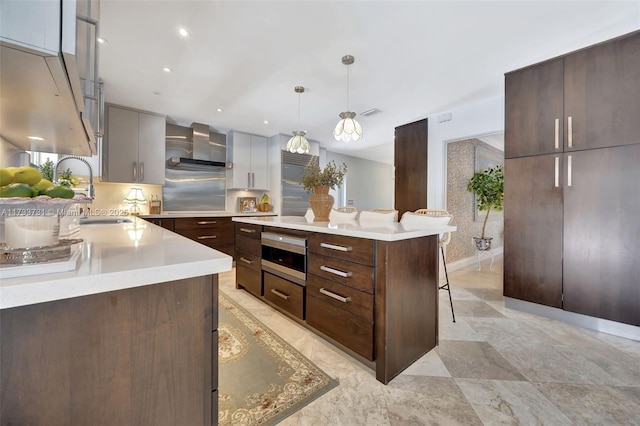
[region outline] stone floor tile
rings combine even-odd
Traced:
[[[576,424],[585,425],[640,425],[640,405],[637,400],[631,397],[625,392],[610,386],[569,384],[563,383],[533,383],[536,387],[568,417]]]
[[[487,342],[459,341],[454,341],[442,340],[436,351],[451,374],[455,378],[478,378],[500,380],[527,380],[518,371]]]
[[[487,380],[479,379],[456,379],[456,382],[484,424],[519,425],[547,424],[556,426],[570,425],[573,423],[539,391],[529,382]]]

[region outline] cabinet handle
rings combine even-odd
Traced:
[[[252,188],[255,187],[255,173],[252,172],[251,174],[252,178],[252,182],[251,186]]]
[[[342,302],[347,303],[351,301],[351,297],[346,297],[339,295],[325,289],[326,288],[321,288],[320,287],[319,292],[327,296]]]
[[[198,221],[197,224],[200,225],[206,225],[215,224],[218,222],[216,221]]]
[[[558,150],[559,148],[559,124],[560,120],[556,118],[555,121],[555,149]]]
[[[144,162],[140,162],[140,182],[143,182],[144,180]]]
[[[567,167],[568,171],[567,182],[567,186],[570,187],[572,186],[572,155],[569,155],[568,158]]]
[[[134,161],[132,164],[133,172],[133,181],[136,182],[137,180],[137,162]]]
[[[336,245],[331,244],[327,243],[321,243],[320,246],[324,248],[335,250],[339,251],[348,252],[352,251],[352,247],[347,247]]]
[[[254,229],[244,228],[240,228],[241,233],[242,232],[250,233],[254,233],[257,231]]]
[[[571,148],[573,147],[572,130],[572,118],[570,115],[567,120],[568,120],[568,147]]]
[[[250,172],[248,172],[247,175],[248,180],[247,181],[247,187],[250,188],[251,186],[251,181]]]
[[[291,297],[290,296],[281,292],[276,289],[271,289],[271,293],[275,294],[277,296],[282,298],[283,299],[287,300]]]
[[[243,257],[240,257],[240,260],[245,263],[250,264],[250,265],[253,264],[253,261],[250,260]]]
[[[215,235],[207,235],[203,236],[198,236],[197,239],[200,240],[212,239],[216,239],[218,237]]]
[[[560,158],[559,157],[555,157],[555,166],[554,185],[557,189],[559,186],[559,162]]]
[[[352,272],[347,272],[341,271],[321,264],[320,269],[323,271],[336,275],[343,277],[350,277],[352,276]]]

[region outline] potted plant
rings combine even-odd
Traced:
[[[504,178],[502,166],[495,166],[487,169],[481,172],[476,172],[469,181],[467,189],[475,194],[478,211],[486,211],[480,237],[474,237],[475,242],[478,250],[487,250],[491,248],[491,243],[492,237],[486,238],[485,233],[486,226],[490,211],[493,209],[499,211],[503,209],[504,185]]]
[[[310,197],[309,201],[314,214],[314,222],[329,221],[329,215],[335,199],[328,193],[330,189],[334,189],[342,184],[347,170],[347,165],[344,163],[338,167],[332,159],[323,170],[316,162],[310,163],[303,169],[300,182],[307,193],[313,193]]]

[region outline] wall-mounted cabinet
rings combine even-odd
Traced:
[[[106,105],[106,132],[103,147],[102,181],[115,182],[153,184],[164,184],[165,172],[165,143],[166,121],[164,116],[138,111],[112,105]]]
[[[98,80],[98,51],[97,47],[99,2],[95,0],[71,0],[39,2],[0,0],[1,13],[0,18],[0,90],[3,94],[3,101],[0,107],[0,121],[4,123],[2,136],[14,145],[26,150],[50,152],[87,156],[96,153],[96,136],[101,135],[101,87]],[[28,139],[28,136],[39,136],[42,140]]]
[[[268,172],[267,137],[237,132],[229,132],[227,143],[227,160],[232,166],[227,177],[227,187],[231,189],[269,190]]]
[[[640,31],[506,75],[505,112],[505,215],[504,294],[511,297],[640,327],[640,289],[638,285],[640,248],[638,244],[640,207],[636,189],[640,176],[640,46]]]
[[[509,141],[505,146],[505,159],[525,156],[574,151],[640,143],[640,50],[640,32],[629,36],[623,37],[585,49],[505,75],[505,139]]]

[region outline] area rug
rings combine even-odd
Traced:
[[[219,304],[218,349],[219,365],[219,409],[218,416],[220,425],[274,425],[338,385],[337,381],[331,378],[314,364],[226,295],[220,291]]]

